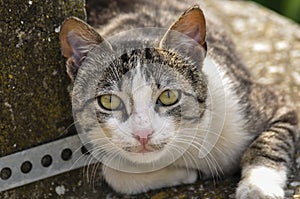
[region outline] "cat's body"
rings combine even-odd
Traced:
[[[297,138],[297,118],[294,108],[279,94],[253,81],[235,50],[231,41],[217,25],[208,20],[206,28],[203,16],[196,6],[187,11],[171,26],[170,30],[178,31],[194,39],[198,46],[183,38],[178,38],[167,32],[158,45],[151,48],[126,52],[123,56],[107,68],[97,54],[97,45],[104,40],[97,33],[78,19],[71,18],[64,23],[61,35],[63,53],[68,59],[68,70],[71,78],[76,78],[78,66],[83,68],[75,83],[73,94],[73,102],[84,101],[77,92],[84,88],[83,83],[86,77],[84,70],[97,65],[99,73],[91,78],[98,78],[95,96],[100,104],[96,109],[97,120],[104,132],[101,136],[96,129],[90,130],[88,137],[100,151],[113,150],[113,146],[106,147],[105,137],[122,150],[117,150],[119,154],[110,159],[120,159],[138,166],[144,163],[155,164],[174,155],[173,161],[163,166],[142,172],[119,170],[106,163],[103,167],[103,174],[107,182],[118,192],[133,194],[159,188],[186,183],[192,183],[199,177],[216,177],[232,174],[242,165],[242,178],[237,190],[237,198],[282,198],[284,194],[283,190],[294,151],[294,144]],[[169,27],[179,14],[190,6],[186,3],[177,2],[172,4],[168,1],[135,2],[129,12],[119,15],[100,28],[101,35],[108,36],[130,29],[153,26],[158,27]],[[199,55],[196,61],[183,59],[171,50],[192,49],[183,51],[188,56]],[[78,120],[93,116],[87,114],[80,116],[75,114]],[[112,108],[114,99],[123,107]],[[166,64],[157,73],[156,64]],[[110,100],[107,109],[107,94],[109,94]],[[166,90],[168,98],[164,104]],[[170,104],[171,96],[176,98]],[[107,46],[108,52],[114,47]],[[178,150],[182,150],[182,154],[176,154]]]

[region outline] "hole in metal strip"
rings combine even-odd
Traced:
[[[82,146],[81,149],[81,153],[85,155],[89,155],[90,153],[86,147],[87,146]]]
[[[41,159],[41,163],[43,167],[49,167],[52,163],[52,157],[50,155],[46,155]]]
[[[32,168],[32,163],[29,161],[25,161],[21,166],[21,172],[26,174],[30,172]]]
[[[61,158],[65,161],[67,161],[71,159],[72,157],[72,153],[71,149],[67,148],[63,150],[61,154]]]
[[[7,167],[5,168],[3,168],[0,173],[0,177],[2,180],[6,180],[10,178],[12,173],[11,169]]]

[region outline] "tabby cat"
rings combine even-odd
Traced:
[[[297,135],[297,116],[293,105],[277,92],[265,86],[254,82],[234,48],[230,39],[221,29],[209,19],[205,19],[203,12],[197,5],[190,7],[176,20],[179,11],[187,8],[186,3],[162,1],[144,1],[144,5],[135,9],[133,13],[127,13],[111,20],[108,25],[103,25],[101,32],[107,36],[126,30],[132,31],[121,33],[112,39],[104,39],[96,30],[76,17],[67,18],[61,28],[60,36],[62,52],[67,59],[67,71],[73,81],[72,96],[74,118],[83,141],[92,145],[90,153],[103,162],[103,175],[108,184],[119,193],[136,194],[155,189],[183,184],[193,183],[199,178],[214,178],[233,174],[241,167],[242,175],[236,191],[236,198],[283,198],[288,171],[291,166]],[[136,27],[169,27],[167,30],[154,28],[132,29]]]

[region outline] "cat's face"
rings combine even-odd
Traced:
[[[65,22],[62,30],[61,37],[63,51],[66,56],[70,55],[68,62],[68,69],[72,79],[76,79],[72,93],[73,99],[74,116],[77,121],[86,140],[93,145],[92,150],[93,156],[106,157],[108,165],[112,160],[125,160],[137,164],[155,163],[168,159],[174,161],[189,147],[198,130],[198,126],[205,111],[207,92],[207,83],[205,75],[201,71],[202,64],[205,54],[205,44],[203,32],[198,23],[193,27],[193,20],[204,20],[202,13],[191,10],[192,18],[187,14],[181,18],[182,22],[177,22],[172,27],[197,41],[192,42],[184,38],[173,37],[168,31],[158,46],[130,50],[109,61],[102,61],[106,56],[100,56],[98,43],[103,43],[103,39],[90,27],[86,24],[73,18]],[[87,33],[83,32],[77,33],[77,24],[91,30]],[[113,47],[105,43],[107,49],[106,53],[113,52]],[[186,27],[185,32],[181,29],[181,24]],[[179,51],[186,52],[185,56],[180,55]],[[87,41],[87,37],[92,37],[91,41]],[[190,23],[190,30],[185,24]],[[196,56],[196,61],[192,59]]]
[[[97,84],[95,105],[97,119],[104,133],[94,132],[89,134],[90,140],[94,140],[93,144],[100,146],[103,145],[101,136],[105,136],[112,145],[110,146],[120,149],[119,154],[134,162],[150,162],[157,161],[164,156],[168,154],[176,144],[176,140],[184,135],[188,135],[186,128],[195,129],[205,109],[206,87],[204,77],[197,69],[194,65],[169,52],[149,48],[127,53],[112,63],[102,73]],[[127,63],[124,62],[124,57],[127,57]],[[115,74],[112,78],[110,74]]]

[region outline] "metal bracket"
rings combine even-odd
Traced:
[[[86,155],[86,151],[78,135],[74,135],[60,140],[45,144],[26,150],[19,152],[0,158],[0,192],[3,191],[21,186],[29,183],[43,179],[65,172],[79,168],[84,166],[90,164],[97,162],[97,160]]]

